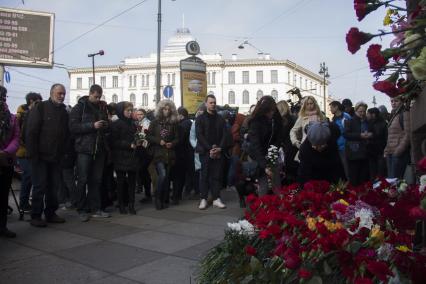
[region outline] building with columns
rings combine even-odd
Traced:
[[[277,101],[282,100],[296,99],[287,92],[295,87],[302,89],[302,95],[312,95],[317,99],[319,106],[323,109],[323,101],[325,96],[329,101],[328,92],[328,81],[324,89],[323,78],[317,74],[288,60],[280,60],[274,59],[268,54],[258,54],[258,58],[246,59],[239,59],[233,54],[231,59],[226,59],[220,54],[202,54],[198,56],[207,63],[208,93],[214,94],[219,105],[227,104],[234,107],[239,107],[240,112],[246,112],[252,104],[256,104],[259,98],[265,95],[272,95]],[[97,66],[95,70],[95,82],[103,87],[104,93],[104,101],[109,102],[131,101],[138,108],[154,109],[156,89],[155,83],[156,69],[156,53],[144,57],[125,58],[121,64],[108,66]],[[162,88],[168,85],[172,86],[174,90],[173,100],[178,108],[181,104],[180,75],[179,62],[183,59],[189,57],[185,48],[187,42],[194,40],[189,30],[181,27],[169,41],[161,55],[161,82]],[[88,94],[89,87],[93,84],[92,68],[77,68],[69,70],[70,84],[70,104],[74,106],[80,97]]]

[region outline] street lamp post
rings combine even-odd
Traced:
[[[92,72],[93,80],[93,84],[95,84],[95,63],[94,59],[96,55],[104,56],[104,52],[105,51],[101,50],[100,51],[96,53],[88,54],[89,55],[87,56],[92,58]]]
[[[327,105],[326,94],[326,81],[330,76],[328,72],[328,67],[326,67],[325,62],[321,63],[320,64],[320,69],[319,73],[323,78],[323,109],[325,114],[327,113],[326,109]]]
[[[161,87],[161,53],[161,16],[162,18],[161,11],[161,5],[162,1],[160,0],[158,2],[158,12],[157,19],[158,23],[157,44],[157,55],[156,76],[156,103],[158,104],[160,100],[161,96],[160,97]]]

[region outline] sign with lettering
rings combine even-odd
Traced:
[[[53,68],[53,45],[54,23],[54,14],[50,13],[21,10],[4,8],[0,7],[0,64],[34,67]]]

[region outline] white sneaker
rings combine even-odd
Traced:
[[[217,199],[213,201],[213,206],[222,209],[226,208],[226,205],[219,199],[221,198],[217,198]]]
[[[207,200],[205,199],[201,199],[199,206],[199,209],[202,210],[208,209],[207,208]]]

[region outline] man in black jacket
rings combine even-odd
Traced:
[[[58,208],[57,190],[61,187],[61,171],[60,162],[65,151],[65,147],[66,143],[69,138],[68,121],[68,116],[63,103],[66,94],[65,87],[61,84],[55,84],[51,87],[49,100],[38,103],[29,113],[26,129],[26,139],[27,155],[31,161],[33,190],[32,199],[31,225],[38,227],[46,227],[46,222],[53,223],[62,223],[66,221],[60,217],[55,212]],[[46,221],[41,218],[43,211],[45,216]]]
[[[102,181],[102,177],[104,168],[108,154],[108,147],[106,134],[109,128],[106,102],[100,101],[103,91],[101,87],[95,84],[90,87],[89,96],[82,97],[77,104],[71,110],[69,123],[71,132],[75,139],[75,149],[77,153],[77,161],[76,161],[78,177],[77,186],[77,209],[80,215],[81,221],[86,222],[90,219],[88,213],[92,212],[94,218],[106,218],[111,216],[108,213],[101,210],[101,197],[100,188]],[[88,191],[86,194],[86,186],[88,186]]]
[[[205,100],[207,111],[205,112],[196,119],[196,131],[197,141],[196,152],[200,154],[201,170],[200,186],[201,198],[199,209],[203,210],[207,208],[207,199],[210,190],[213,198],[213,206],[223,209],[227,207],[225,206],[219,197],[220,190],[222,185],[223,173],[223,157],[228,149],[232,146],[230,141],[232,140],[230,133],[226,128],[225,120],[216,113],[216,99],[214,95],[208,95]]]

